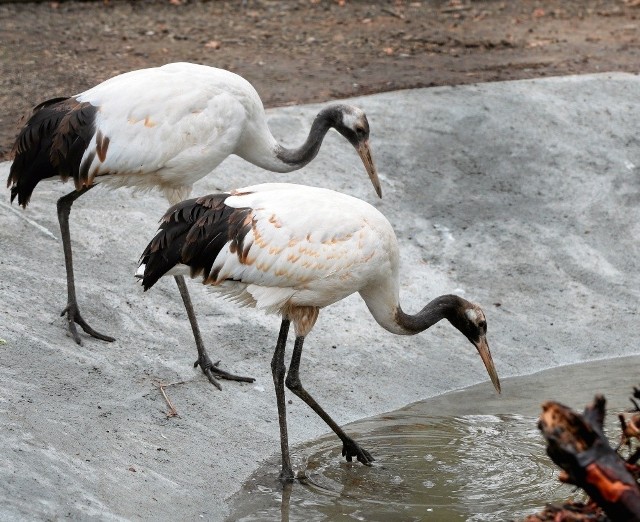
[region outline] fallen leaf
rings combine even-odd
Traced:
[[[540,8],[538,8],[533,11],[533,17],[535,18],[539,18],[545,16],[545,12],[544,9]]]
[[[527,43],[526,47],[529,48],[534,48],[546,46],[552,43],[554,43],[554,40],[550,39],[543,39],[539,40],[534,40],[530,42]]]
[[[394,51],[392,47],[387,47],[383,49],[383,51],[386,55],[390,55],[389,56],[394,54]]]
[[[221,45],[220,41],[214,40],[208,41],[205,45],[206,48],[217,49],[218,49],[222,46]]]

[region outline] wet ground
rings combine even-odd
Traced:
[[[559,470],[546,455],[544,441],[536,426],[541,396],[562,402],[581,412],[597,392],[606,395],[608,412],[605,424],[613,447],[618,443],[620,430],[616,415],[632,406],[628,398],[638,383],[639,356],[562,367],[504,381],[504,395],[498,398],[483,384],[416,403],[400,410],[350,424],[345,430],[376,457],[373,467],[362,470],[358,464],[348,464],[341,459],[339,441],[332,435],[295,447],[298,472],[305,478],[286,490],[274,479],[279,465],[278,459],[271,459],[260,467],[233,498],[229,521],[338,520],[395,521],[447,520],[490,521],[521,520],[550,503],[573,499],[584,500],[584,494],[557,480]]]

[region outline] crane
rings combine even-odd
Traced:
[[[375,208],[362,200],[331,190],[292,184],[271,183],[252,186],[184,201],[170,208],[163,217],[158,232],[143,252],[137,273],[146,291],[165,275],[187,275],[200,278],[205,285],[236,302],[281,315],[281,326],[271,366],[277,400],[282,456],[281,481],[291,481],[294,477],[289,455],[284,384],[316,412],[343,442],[342,454],[349,462],[354,458],[368,466],[374,458],[342,430],[301,384],[299,370],[304,340],[311,331],[321,309],[356,292],[360,294],[374,319],[389,332],[400,335],[412,335],[423,331],[445,318],[476,347],[496,390],[500,393],[500,383],[486,339],[487,325],[484,312],[479,306],[455,295],[443,295],[431,300],[418,314],[407,314],[402,310],[399,300],[399,254],[397,240],[389,221]],[[295,332],[294,349],[285,381],[285,346],[291,321]]]

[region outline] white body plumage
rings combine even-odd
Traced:
[[[294,307],[325,307],[357,292],[361,294],[375,318],[383,327],[395,333],[408,333],[398,325],[394,318],[399,296],[398,272],[399,260],[397,241],[390,223],[376,208],[359,199],[326,189],[290,184],[262,184],[234,190],[224,201],[224,205],[236,209],[251,209],[248,217],[243,218],[252,224],[243,240],[244,254],[239,256],[231,236],[217,254],[209,271],[201,274],[204,281],[213,289],[245,305],[257,307],[271,313],[282,313]],[[192,273],[192,267],[177,263],[166,275],[186,275]],[[141,265],[137,273],[140,278],[145,274],[145,266]]]
[[[99,108],[95,121],[95,133],[83,155],[82,161],[90,161],[89,172],[96,177],[96,181],[103,181],[113,186],[131,186],[143,189],[159,187],[173,204],[187,196],[193,183],[208,174],[230,154],[235,154],[257,165],[272,171],[285,171],[293,169],[274,158],[274,153],[277,143],[268,129],[261,99],[250,83],[240,76],[225,70],[189,63],[173,63],[160,67],[133,71],[112,78],[76,96],[78,102],[87,102]],[[105,155],[97,154],[105,136],[109,139]]]

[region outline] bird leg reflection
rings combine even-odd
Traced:
[[[290,504],[291,495],[293,487],[293,482],[290,481],[283,483],[283,487],[281,503],[281,522],[289,522]]]
[[[353,457],[356,457],[358,461],[366,465],[370,465],[375,460],[370,453],[362,448],[341,429],[337,424],[322,408],[308,392],[302,386],[299,376],[299,368],[304,340],[304,336],[298,336],[295,341],[294,350],[291,361],[286,380],[286,386],[295,394],[314,410],[331,428],[341,440],[343,443],[342,455],[345,456],[347,461],[351,462]]]
[[[174,276],[175,280],[180,292],[190,323],[198,352],[198,358],[194,364],[194,367],[200,366],[202,371],[211,383],[220,390],[223,389],[216,378],[245,382],[255,382],[254,378],[235,375],[218,368],[219,361],[215,363],[212,362],[204,346],[198,323],[186,284],[184,276]]]

